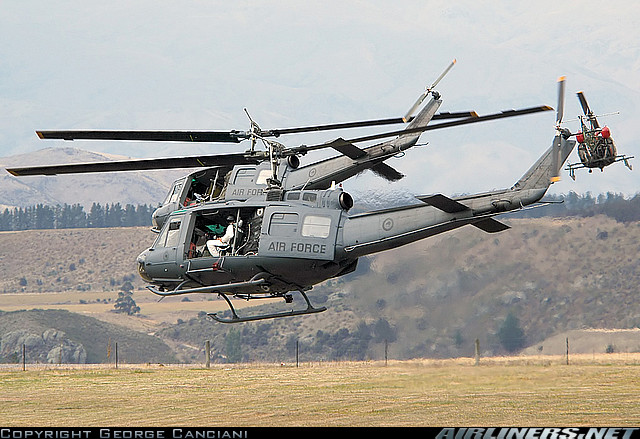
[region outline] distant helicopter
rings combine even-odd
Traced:
[[[579,116],[581,127],[581,131],[575,134],[576,139],[578,143],[578,155],[580,159],[580,163],[569,164],[565,169],[569,171],[571,178],[575,181],[575,170],[581,168],[588,168],[591,173],[593,168],[599,168],[602,172],[604,168],[615,162],[622,161],[631,171],[632,167],[629,161],[633,156],[618,155],[609,127],[605,126],[601,128],[595,115],[589,106],[583,92],[578,92],[577,96],[580,102],[584,115]]]
[[[216,322],[233,323],[317,313],[327,309],[314,307],[306,294],[316,284],[354,271],[360,257],[397,247],[467,225],[472,225],[488,233],[504,231],[510,227],[494,219],[496,215],[538,204],[576,144],[557,131],[553,144],[525,174],[509,189],[453,198],[440,194],[416,197],[423,203],[358,214],[348,213],[355,202],[337,183],[368,168],[392,181],[403,176],[383,161],[416,145],[423,131],[551,110],[547,105],[480,116],[474,113],[436,113],[442,102],[441,96],[434,88],[454,63],[422,94],[404,117],[297,128],[263,131],[252,120],[249,132],[83,131],[37,131],[40,138],[228,142],[251,141],[251,150],[236,154],[137,160],[83,164],[57,165],[7,169],[14,175],[31,175],[195,167],[203,168],[175,182],[154,221],[159,233],[151,247],[137,257],[139,275],[150,284],[149,291],[163,297],[197,293],[217,294],[227,302],[232,317],[209,314]],[[268,138],[291,133],[391,124],[408,123],[404,129],[347,140],[339,138],[322,144],[289,148]],[[237,314],[230,298],[252,299],[279,298],[290,304],[293,300],[292,292],[299,292],[307,306],[301,309],[242,317]],[[341,155],[300,167],[299,156],[324,148],[333,148]],[[368,147],[358,147],[355,143],[386,138],[394,139]],[[266,152],[255,151],[258,139],[266,146]],[[431,119],[455,119],[429,126]],[[412,115],[428,97],[427,102],[417,115]]]

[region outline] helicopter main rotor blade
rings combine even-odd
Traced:
[[[597,129],[600,128],[597,120],[595,116],[591,110],[588,104],[583,92],[582,91],[577,93],[577,95],[584,113],[589,119],[591,123],[593,129]]]
[[[264,137],[271,136],[278,137],[283,134],[292,134],[308,132],[313,132],[342,129],[366,127],[383,125],[403,123],[402,118],[389,118],[385,119],[380,119],[372,120],[330,124],[311,126],[276,129],[264,131],[260,134]]]
[[[352,143],[356,143],[408,134],[433,130],[450,127],[506,118],[546,111],[553,110],[553,108],[548,106],[539,106],[516,110],[508,110],[497,113],[481,116],[465,118],[448,122],[400,130],[345,140],[343,142]],[[312,146],[303,146],[296,148],[292,148],[293,151],[299,150],[300,153],[328,147],[336,148],[335,144],[326,143]]]
[[[40,139],[79,140],[107,140],[132,141],[189,142],[232,143],[238,143],[251,137],[251,133],[242,131],[176,131],[130,130],[40,130],[35,132]],[[405,123],[401,117],[360,121],[312,126],[277,129],[257,132],[257,136],[266,137],[273,136],[277,137],[283,134],[291,134],[318,131],[322,131]],[[432,119],[447,119],[471,117],[478,114],[472,111],[467,112],[448,112],[437,114]]]
[[[284,134],[291,134],[308,132],[334,130],[342,129],[368,127],[375,126],[397,124],[407,123],[413,120],[414,116],[406,119],[398,117],[392,118],[359,121],[311,126],[266,130],[261,133],[262,137],[273,136],[278,137]],[[431,120],[455,119],[474,117],[478,116],[475,111],[465,111],[463,112],[444,112],[435,114]]]
[[[583,92],[578,92],[577,95],[584,113],[587,116],[589,116],[591,112]]]
[[[464,112],[443,112],[435,114],[432,118],[432,120],[451,119],[456,119],[474,117],[478,117],[477,112],[473,111],[466,111]],[[410,121],[414,119],[412,116],[408,121]]]
[[[8,172],[15,176],[52,175],[65,174],[131,171],[185,168],[227,166],[242,164],[256,164],[266,159],[261,153],[252,154],[238,153],[239,154],[210,155],[164,158],[140,159],[115,161],[38,166],[18,168],[7,168]]]
[[[211,131],[139,131],[99,130],[51,130],[36,132],[40,139],[84,140],[119,140],[142,141],[208,142],[238,143],[248,137],[246,133],[238,131],[221,132]]]
[[[346,140],[339,138],[332,141],[314,145],[302,145],[298,147],[289,148],[285,154],[305,154],[311,151],[328,148],[339,149],[344,143],[348,148],[350,144],[374,140],[427,131],[444,128],[469,124],[535,113],[545,111],[553,110],[553,108],[548,106],[537,106],[518,110],[507,110],[497,113],[482,116],[470,117],[443,123],[432,125],[422,126],[372,135]]]
[[[224,166],[240,164],[256,164],[269,158],[266,153],[254,152],[232,154],[150,159],[137,159],[133,160],[39,166],[7,169],[12,175],[19,176],[126,171],[182,168]],[[457,120],[431,125],[423,126],[366,136],[348,140],[339,139],[321,144],[309,146],[305,145],[284,150],[282,156],[305,154],[310,151],[328,148],[339,149],[344,142],[346,148],[350,144],[462,125],[552,110],[549,106],[540,106],[517,110],[508,110],[478,117],[475,112],[470,112],[471,117],[465,117],[460,113],[443,113],[442,118],[453,118]],[[157,131],[151,132],[124,131],[38,131],[40,138],[72,139],[143,140],[138,133],[156,133],[148,136],[146,140],[162,140],[177,141],[174,133],[202,133],[203,137],[192,138],[184,141],[216,141],[214,140],[202,140],[204,136],[212,132],[176,132]],[[214,136],[222,134],[219,138],[228,139],[232,136],[234,140],[226,140],[236,142],[246,133],[231,131],[233,132],[213,132]]]

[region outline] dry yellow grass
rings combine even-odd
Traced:
[[[603,356],[573,356],[568,367],[562,357],[531,357],[482,359],[480,366],[473,366],[473,359],[397,361],[383,362],[305,363],[299,366],[263,364],[239,365],[217,365],[211,368],[147,365],[129,365],[117,369],[100,366],[55,368],[29,365],[24,373],[18,365],[0,370],[0,424],[7,426],[95,426],[106,425],[129,426],[200,426],[204,425],[251,426],[553,426],[595,425],[637,426],[640,422],[640,379],[640,355],[623,354]]]

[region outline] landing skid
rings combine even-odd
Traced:
[[[217,313],[209,313],[208,316],[221,323],[238,323],[261,320],[295,316],[319,313],[325,311],[327,307],[314,308],[304,291],[299,291],[307,304],[307,308],[302,310],[294,310],[282,312],[264,314],[255,316],[243,317],[239,317],[229,298],[228,294],[220,293],[219,294],[227,303],[232,314],[232,318],[223,318],[218,316]],[[261,296],[241,295],[237,294],[233,296],[236,297],[243,298],[247,300],[251,299],[280,297],[284,298],[286,303],[290,303],[294,300],[290,293],[282,293],[277,295]]]
[[[586,168],[588,167],[581,163],[576,163],[572,164],[568,164],[565,170],[569,171],[569,175],[574,181],[576,180],[575,173],[576,169]],[[617,156],[615,160],[611,163],[619,162],[622,161],[629,170],[632,170],[632,166],[629,162],[629,160],[635,158],[632,156],[627,156],[623,155],[621,156]],[[593,171],[589,168],[589,172]],[[602,170],[604,169],[600,168]]]

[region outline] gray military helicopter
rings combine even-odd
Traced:
[[[126,131],[38,131],[40,138],[175,141],[236,142],[249,139],[252,148],[244,153],[82,164],[58,165],[7,169],[14,175],[48,175],[70,173],[197,167],[201,169],[175,182],[167,198],[154,219],[158,234],[152,246],[137,257],[139,275],[150,284],[149,291],[163,297],[197,293],[217,294],[228,303],[231,317],[209,314],[215,320],[226,324],[323,312],[326,308],[313,306],[306,293],[316,284],[354,271],[360,257],[397,247],[467,225],[492,233],[509,229],[507,225],[494,219],[496,215],[539,203],[576,143],[557,132],[553,144],[527,172],[509,189],[453,198],[440,194],[417,197],[421,204],[350,215],[354,199],[337,184],[367,168],[392,181],[403,176],[383,161],[416,145],[424,131],[552,110],[543,106],[479,116],[474,113],[436,113],[443,101],[435,87],[453,64],[422,94],[404,117],[264,131],[251,119],[251,131],[208,132]],[[339,138],[323,144],[288,148],[269,138],[287,134],[390,124],[407,123],[404,129],[346,140]],[[293,302],[293,292],[298,292],[307,304],[302,309],[242,317],[237,314],[230,297],[248,300],[282,298],[287,303]],[[341,155],[300,167],[299,156],[324,148],[336,149]],[[394,139],[366,147],[358,147],[356,143],[390,137]],[[266,151],[255,150],[257,140],[265,144]],[[454,119],[430,125],[432,119]],[[414,118],[414,113],[426,99],[426,103]],[[192,194],[194,202],[184,202]]]
[[[575,181],[575,169],[586,168],[591,172],[593,168],[599,168],[602,172],[605,167],[613,163],[622,161],[631,171],[632,167],[629,161],[632,157],[624,155],[618,155],[615,144],[611,135],[611,131],[608,126],[600,127],[597,117],[590,108],[585,97],[583,92],[578,92],[577,96],[581,105],[584,115],[579,117],[581,129],[578,133],[574,134],[578,143],[578,155],[580,159],[579,163],[568,164],[565,169],[569,171],[571,178]],[[557,122],[558,126],[562,121],[561,116]]]

